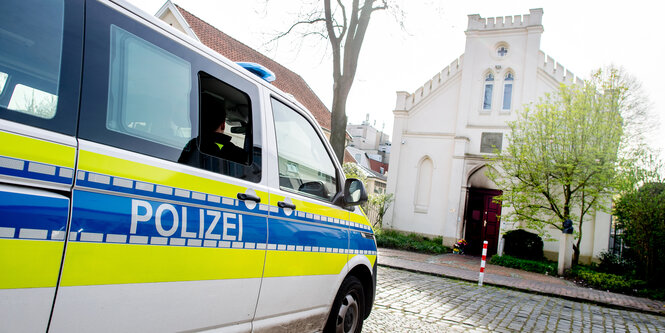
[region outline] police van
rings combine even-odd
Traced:
[[[358,205],[368,198],[360,181],[346,178],[317,122],[304,107],[260,77],[129,4],[118,1],[74,0],[8,0],[0,2],[0,332],[61,332],[282,331],[299,332],[318,331],[359,332],[372,307],[375,292],[377,259],[373,230]],[[269,72],[244,63],[255,73],[270,77]]]

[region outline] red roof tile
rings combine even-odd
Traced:
[[[343,163],[357,163],[357,162],[350,152],[346,149],[345,148],[344,153]]]
[[[175,5],[201,42],[224,56],[234,62],[251,62],[258,63],[266,67],[276,75],[277,79],[272,82],[275,86],[283,91],[292,95],[313,114],[320,126],[329,131],[331,127],[331,113],[307,84],[300,76],[266,56],[226,34],[180,7]]]
[[[383,163],[379,161],[374,160],[370,158],[369,159],[370,169],[378,173],[381,173],[381,167],[385,168],[384,169],[384,173],[388,171],[389,165],[385,163]]]

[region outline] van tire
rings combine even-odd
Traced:
[[[349,276],[344,279],[336,296],[324,330],[325,333],[361,333],[363,324],[365,305],[365,298],[363,286],[359,279],[354,276]]]

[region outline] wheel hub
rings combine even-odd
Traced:
[[[347,294],[342,301],[338,314],[336,324],[336,333],[347,333],[355,331],[358,324],[358,304],[355,298],[351,294]]]

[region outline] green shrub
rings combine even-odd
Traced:
[[[609,251],[604,251],[599,254],[600,263],[598,266],[598,270],[601,272],[614,274],[619,273],[624,276],[634,276],[635,270],[635,263],[631,260],[622,257],[615,254]]]
[[[597,289],[606,290],[617,292],[631,293],[639,289],[644,289],[646,286],[646,282],[642,280],[636,280],[624,276],[596,271],[588,267],[582,266],[576,266],[569,272],[570,276],[583,283],[589,286]]]
[[[600,271],[600,265],[585,266],[579,265],[568,271],[567,277],[573,279],[577,282],[589,287],[616,292],[635,295],[652,299],[661,300],[665,300],[665,289],[659,288],[647,288],[647,281],[633,279],[634,272],[622,271],[627,275],[618,275]],[[490,264],[519,269],[526,271],[552,275],[556,275],[557,271],[557,263],[552,261],[547,261],[543,260],[537,261],[518,258],[507,255],[500,256],[493,256],[489,262]],[[617,258],[606,258],[610,262]]]
[[[376,237],[377,245],[381,247],[397,249],[425,253],[434,254],[438,254],[450,252],[449,248],[442,245],[442,237],[437,237],[432,239],[422,236],[414,234],[410,234],[406,235],[396,231],[388,230],[377,230]]]
[[[614,213],[620,225],[624,230],[624,238],[637,263],[636,268],[639,277],[648,281],[651,286],[665,287],[665,183],[646,183],[637,190],[626,193],[616,202]]]
[[[532,272],[551,275],[556,275],[557,271],[557,263],[549,261],[541,260],[531,260],[518,258],[508,255],[501,256],[493,256],[488,263],[492,264]]]
[[[663,301],[665,301],[665,289],[659,289],[645,288],[647,289],[643,289],[637,290],[636,295],[642,297]]]
[[[521,229],[515,229],[507,232],[504,236],[505,242],[504,249],[504,253],[510,256],[520,258],[534,260],[541,260],[543,257],[543,241],[538,235]]]

